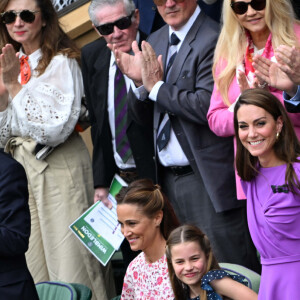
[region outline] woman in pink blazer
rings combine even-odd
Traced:
[[[213,72],[215,84],[207,117],[210,128],[216,135],[225,137],[234,136],[233,115],[233,110],[234,104],[241,92],[247,89],[257,87],[267,89],[278,98],[283,104],[282,91],[268,85],[264,82],[259,81],[254,74],[255,70],[252,65],[252,60],[255,55],[261,55],[271,60],[275,61],[274,51],[279,45],[284,44],[290,46],[299,45],[300,33],[300,25],[295,18],[291,18],[294,14],[292,6],[289,0],[253,0],[250,2],[246,2],[234,0],[224,0],[222,16],[223,20],[223,25],[216,48],[214,58]],[[298,138],[300,138],[300,114],[289,114],[296,131]],[[240,183],[238,178],[237,183],[237,193],[238,199],[245,199]]]

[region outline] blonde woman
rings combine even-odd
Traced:
[[[299,22],[295,20],[293,9],[290,0],[256,0],[248,1],[224,0],[222,13],[223,25],[218,41],[215,52],[213,70],[215,84],[207,117],[211,130],[215,132],[218,136],[234,136],[233,115],[233,110],[231,106],[236,100],[241,92],[249,88],[258,87],[268,90],[276,96],[283,102],[282,91],[270,86],[256,78],[252,64],[252,59],[256,54],[261,55],[271,60],[275,60],[274,51],[278,46],[283,44],[290,46],[298,45],[300,36],[300,27]],[[289,114],[298,137],[300,137],[300,119],[298,114]],[[245,198],[238,180],[237,187],[237,193],[240,200]]]

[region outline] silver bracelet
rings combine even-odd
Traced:
[[[262,84],[258,83],[258,87],[263,89],[268,85],[267,82],[265,82]]]

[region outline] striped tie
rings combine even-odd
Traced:
[[[115,119],[115,132],[116,148],[117,152],[125,163],[132,154],[129,143],[126,133],[127,109],[127,94],[126,85],[124,77],[122,73],[118,67],[116,67],[116,70],[114,82],[114,97]]]
[[[168,143],[170,139],[171,131],[171,123],[169,117],[167,121],[165,124],[161,129],[159,134],[157,137],[157,144],[159,151],[160,151],[165,148]],[[169,72],[176,57],[177,53],[177,49],[173,49],[169,49],[171,58],[170,56],[165,73],[166,83],[168,79]],[[176,46],[179,44],[180,40],[174,32],[171,35],[171,40],[169,44],[170,48],[172,47],[170,46]]]

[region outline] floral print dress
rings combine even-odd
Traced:
[[[147,263],[145,257],[144,253],[142,252],[130,263],[127,269],[125,277],[123,286],[121,300],[155,300],[174,299],[174,296],[168,274],[167,260],[165,255],[157,261],[153,263]]]

